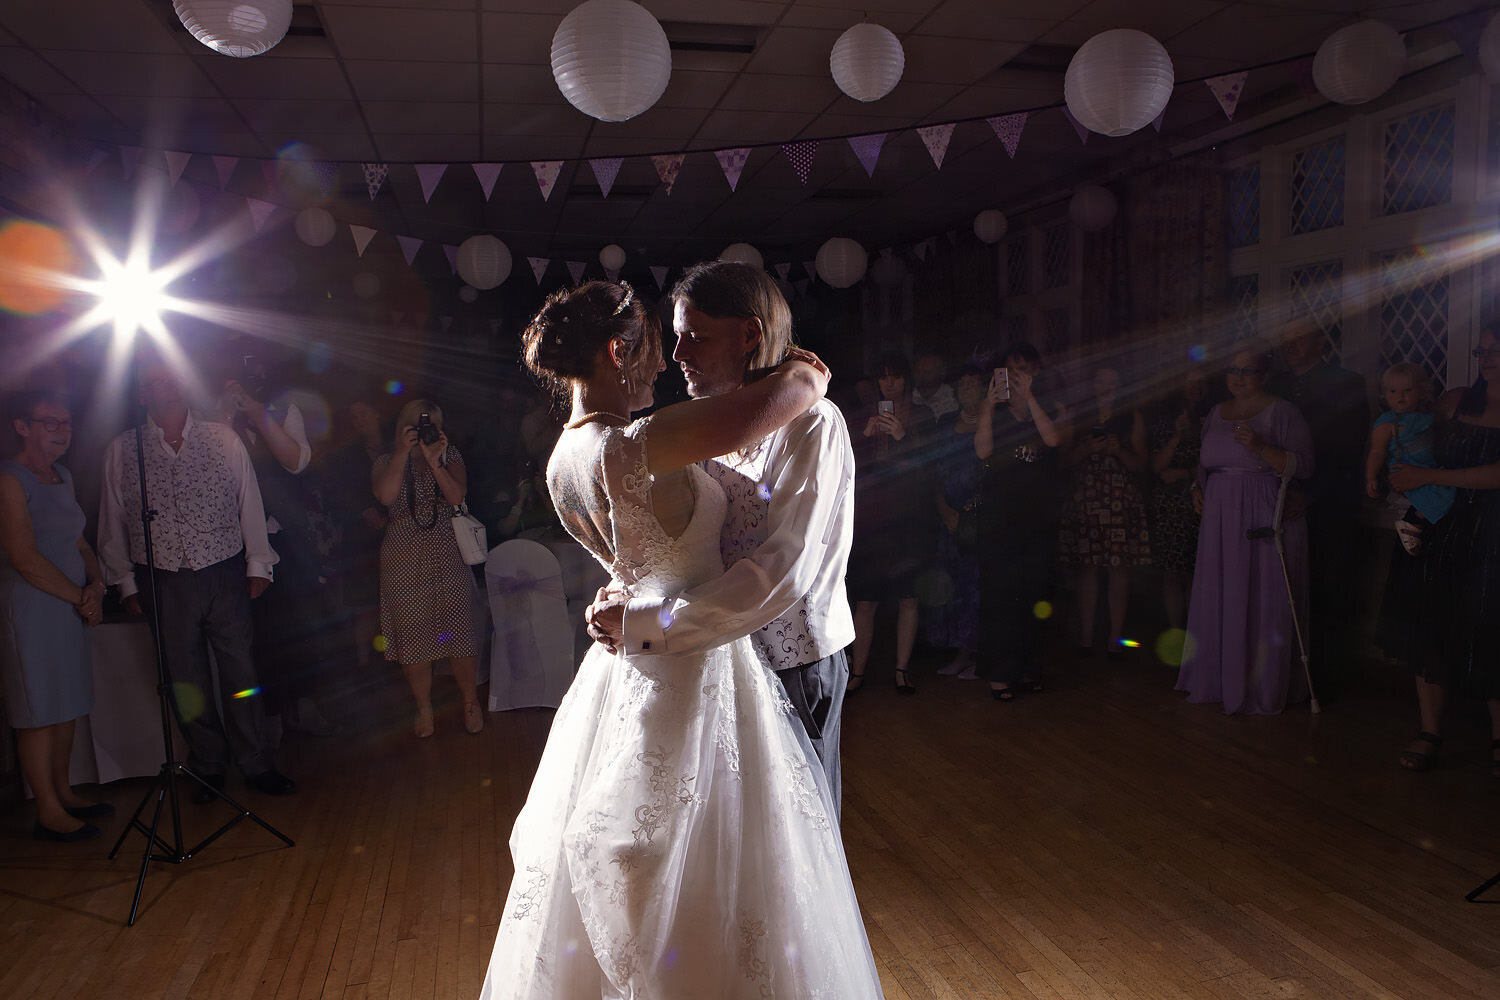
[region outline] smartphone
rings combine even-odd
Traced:
[[[889,413],[893,413],[894,409],[894,405],[893,401],[887,400],[880,400],[877,404],[878,413],[882,414]]]
[[[1009,400],[1010,396],[1009,377],[1008,368],[1002,367],[994,369],[993,383],[998,388],[1001,400]]]
[[[253,355],[242,355],[242,368],[238,382],[247,395],[259,402],[264,402],[265,381],[262,369]]]

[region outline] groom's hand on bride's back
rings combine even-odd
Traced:
[[[586,628],[590,637],[614,654],[623,641],[623,618],[627,598],[623,591],[604,587],[598,590],[595,600],[585,611]]]

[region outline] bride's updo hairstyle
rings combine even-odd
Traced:
[[[551,294],[523,333],[523,357],[527,368],[561,399],[567,397],[570,380],[592,378],[599,353],[612,339],[619,338],[627,345],[624,354],[626,376],[635,383],[644,367],[653,366],[647,377],[654,376],[661,349],[661,323],[653,310],[649,309],[628,283],[591,281],[572,289],[563,289]]]

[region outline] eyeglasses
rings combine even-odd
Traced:
[[[41,424],[45,431],[49,433],[54,433],[60,429],[71,431],[73,426],[70,419],[40,418],[28,418],[27,423]]]
[[[1230,376],[1257,376],[1265,374],[1265,369],[1259,368],[1252,368],[1230,367],[1226,369],[1226,374]]]
[[[1500,348],[1474,348],[1471,355],[1477,360],[1484,361],[1494,358],[1500,357]]]

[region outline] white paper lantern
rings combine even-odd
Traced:
[[[671,53],[668,39],[660,24],[644,7],[629,0],[587,0],[564,17],[554,36],[550,55],[554,78],[564,97],[577,109],[601,121],[626,121],[653,106],[665,90],[671,73]]]
[[[973,224],[975,234],[983,243],[994,244],[1004,237],[1008,227],[1008,221],[1003,212],[995,209],[981,211],[976,217]]]
[[[598,258],[601,265],[608,271],[618,271],[626,264],[627,255],[625,250],[617,245],[611,244],[606,246],[601,250]]]
[[[815,261],[818,276],[835,288],[848,288],[860,281],[868,266],[868,255],[862,246],[852,238],[834,237],[823,244],[816,254]]]
[[[1500,80],[1500,14],[1493,15],[1481,35],[1479,46],[1479,62],[1484,75],[1493,80]]]
[[[380,280],[375,274],[363,271],[355,274],[352,283],[355,294],[361,298],[371,298],[378,294],[380,287]]]
[[[883,252],[876,260],[870,269],[870,274],[875,283],[883,287],[897,287],[903,283],[907,275],[907,270],[902,261],[892,253]]]
[[[1077,190],[1070,200],[1069,215],[1075,225],[1086,232],[1097,232],[1107,227],[1115,218],[1118,207],[1116,198],[1108,189],[1095,185],[1087,185]]]
[[[472,303],[476,301],[478,297],[478,289],[466,284],[458,290],[458,298],[465,303]]]
[[[1381,22],[1366,19],[1332,33],[1320,46],[1313,61],[1313,80],[1320,93],[1333,102],[1348,105],[1362,104],[1378,98],[1393,86],[1399,77],[1406,58],[1405,43],[1395,29]]]
[[[310,207],[299,212],[295,220],[295,230],[302,241],[311,246],[323,246],[330,242],[336,234],[336,222],[328,211],[320,207]]]
[[[764,259],[762,253],[749,243],[738,242],[728,246],[719,256],[718,260],[743,263],[759,270],[764,270]]]
[[[512,259],[509,249],[497,238],[490,235],[476,235],[468,238],[460,245],[456,258],[456,269],[461,278],[476,289],[485,290],[492,289],[505,281],[511,271]]]
[[[1074,55],[1065,74],[1064,88],[1066,104],[1073,117],[1091,131],[1108,136],[1120,136],[1130,134],[1151,123],[1164,109],[1171,95],[1174,83],[1173,65],[1165,48],[1149,34],[1132,29],[1114,29],[1092,36]]]
[[[898,38],[888,29],[872,23],[860,23],[846,30],[835,43],[830,55],[830,71],[840,90],[853,99],[864,102],[876,101],[890,93],[900,81],[904,70],[904,50]]]
[[[291,21],[293,0],[174,0],[174,10],[182,24],[199,42],[223,55],[240,58],[262,54],[278,44],[286,34]]]

